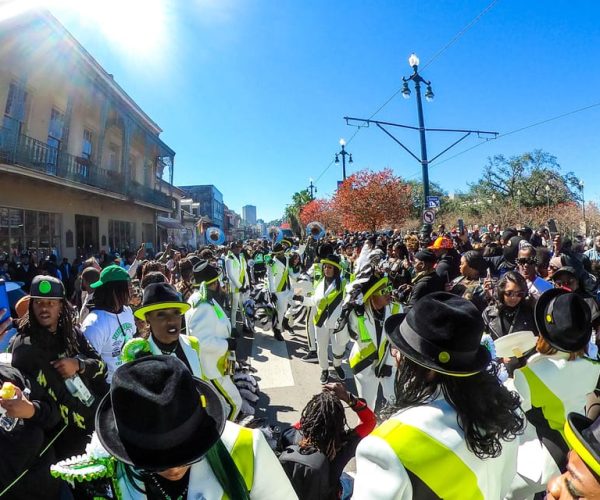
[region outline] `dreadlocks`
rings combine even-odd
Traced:
[[[302,432],[304,437],[300,444],[301,448],[313,446],[323,453],[331,460],[333,459],[343,444],[347,425],[344,408],[338,397],[331,392],[325,391],[312,397],[303,410],[300,421]]]
[[[61,300],[62,309],[59,317],[56,334],[63,340],[66,357],[73,357],[79,353],[78,344],[78,339],[79,331],[75,325],[75,310],[65,298]],[[33,300],[30,302],[28,312],[23,316],[19,322],[19,331],[25,335],[34,336],[43,342],[48,337],[48,333],[38,322],[33,311]]]

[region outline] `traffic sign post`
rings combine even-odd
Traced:
[[[432,224],[435,220],[435,211],[431,209],[428,209],[423,211],[422,218],[423,223],[428,224]]]
[[[429,209],[436,208],[440,208],[440,198],[437,196],[428,196],[427,199],[427,208]]]

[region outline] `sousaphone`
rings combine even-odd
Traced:
[[[224,244],[225,238],[225,234],[220,228],[216,227],[210,227],[206,230],[205,235],[207,244],[211,244],[216,246]]]
[[[326,234],[324,226],[320,223],[315,221],[308,224],[306,228],[306,233],[311,236],[316,240],[324,238]]]
[[[269,240],[274,244],[279,242],[282,241],[283,237],[283,232],[279,227],[275,226],[270,226],[267,232]]]

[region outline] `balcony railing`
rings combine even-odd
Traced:
[[[112,192],[128,196],[134,200],[150,203],[169,209],[171,208],[171,199],[166,194],[132,181],[127,185],[121,173],[100,168],[86,158],[73,156],[23,134],[16,134],[8,128],[0,127],[0,162],[29,168],[45,174],[99,188]]]

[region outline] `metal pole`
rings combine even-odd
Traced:
[[[427,199],[429,195],[428,161],[427,156],[427,152],[425,131],[420,84],[420,76],[418,76],[414,79],[416,95],[418,115],[420,140],[423,187],[424,194],[423,207],[423,211],[427,206]],[[416,66],[415,68],[415,74],[416,72]]]
[[[347,153],[346,153],[344,144],[343,146],[342,144],[342,151],[341,151],[343,167],[343,179],[345,182],[346,178],[346,162],[345,158]]]

